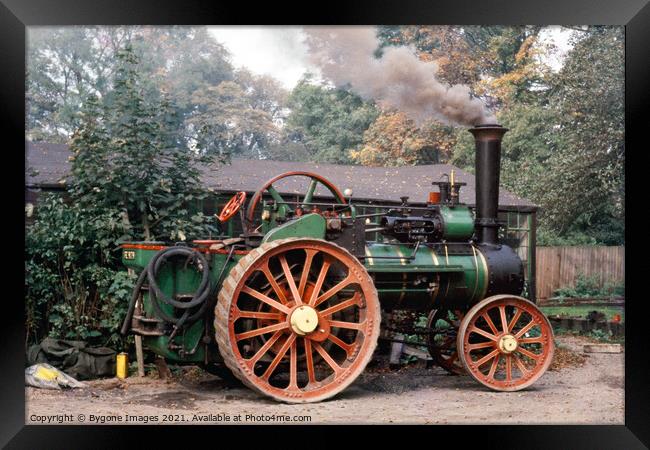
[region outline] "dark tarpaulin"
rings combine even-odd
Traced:
[[[79,380],[84,380],[115,375],[115,367],[116,351],[106,347],[89,347],[86,342],[45,338],[41,343],[30,346],[27,352],[27,364],[47,363],[61,370],[67,374]]]

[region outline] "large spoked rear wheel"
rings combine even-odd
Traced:
[[[376,290],[370,277],[361,263],[347,251],[333,243],[316,239],[290,238],[263,244],[240,260],[223,283],[215,311],[215,326],[217,342],[225,363],[240,380],[256,391],[280,401],[293,403],[316,402],[332,397],[350,385],[364,369],[371,358],[377,343],[380,326],[380,307]]]
[[[483,300],[470,309],[461,322],[458,333],[457,346],[460,359],[469,374],[482,384],[492,389],[500,391],[518,391],[531,385],[543,375],[551,363],[554,351],[554,340],[552,328],[547,318],[533,303],[526,299],[510,295],[496,295]]]

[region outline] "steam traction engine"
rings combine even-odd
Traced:
[[[149,242],[123,244],[123,262],[140,273],[122,330],[141,335],[147,347],[163,357],[181,363],[201,364],[224,377],[233,375],[254,390],[283,402],[315,402],[331,397],[349,386],[369,363],[379,338],[381,310],[411,309],[429,314],[429,349],[436,362],[455,374],[464,371],[486,387],[502,391],[520,390],[534,383],[549,367],[553,354],[553,334],[549,322],[534,304],[520,296],[524,282],[522,262],[512,249],[499,243],[497,215],[501,137],[507,130],[497,125],[482,125],[469,130],[476,138],[476,215],[458,199],[462,184],[453,178],[434,182],[439,192],[432,192],[426,207],[387,206],[381,214],[358,214],[353,204],[329,181],[311,172],[283,173],[264,184],[246,204],[246,193],[236,194],[218,216],[222,224],[239,214],[245,231],[240,235],[179,245]],[[297,203],[284,200],[273,185],[281,180],[299,176],[311,178],[308,189]],[[314,194],[320,184],[336,199],[330,203],[315,203]],[[366,241],[367,232],[380,232],[384,238],[382,242]]]

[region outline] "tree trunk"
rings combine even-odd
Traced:
[[[151,239],[149,222],[148,221],[148,214],[146,209],[145,207],[145,211],[143,211],[142,221],[145,241],[150,241]]]

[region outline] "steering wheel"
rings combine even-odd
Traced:
[[[260,200],[265,192],[269,193],[276,203],[282,204],[284,201],[279,193],[273,186],[274,183],[285,178],[303,176],[311,180],[303,199],[301,207],[306,206],[312,202],[313,196],[318,185],[321,184],[328,190],[339,204],[347,204],[344,196],[338,188],[328,180],[321,176],[314,173],[303,171],[291,171],[279,175],[269,180],[260,187],[255,193],[249,203],[245,216],[250,229],[254,229],[254,220],[255,210]]]
[[[246,199],[246,192],[240,191],[231,198],[222,209],[219,215],[217,216],[220,222],[225,222],[235,215],[244,203]]]

